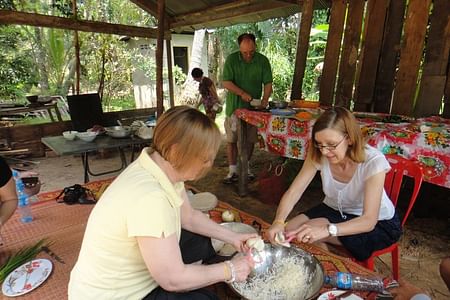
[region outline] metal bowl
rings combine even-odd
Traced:
[[[109,127],[105,127],[106,133],[108,135],[114,138],[124,138],[130,136],[131,132],[131,128],[128,126],[113,126]]]
[[[315,299],[319,293],[324,281],[324,272],[320,261],[311,254],[299,248],[293,246],[289,248],[287,247],[273,245],[266,243],[263,251],[254,253],[255,267],[245,282],[234,282],[230,284],[231,288],[242,297],[249,300],[270,299],[283,299],[287,300],[292,299]],[[281,262],[291,262],[295,260],[293,273],[287,272],[285,268],[280,267]],[[291,289],[294,294],[288,294]],[[244,255],[240,253],[237,255]],[[267,275],[272,274],[272,276]]]
[[[270,101],[269,104],[269,108],[287,108],[288,104],[288,102],[284,101]]]

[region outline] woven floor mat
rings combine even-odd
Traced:
[[[65,264],[58,262],[45,253],[41,253],[38,257],[50,259],[53,263],[53,271],[49,278],[44,284],[28,294],[20,298],[25,299],[40,299],[58,300],[67,298],[67,289],[70,273],[77,259],[88,217],[94,205],[68,205],[61,203],[56,203],[54,199],[60,191],[39,194],[39,201],[32,205],[34,220],[29,223],[21,223],[17,213],[3,226],[2,231],[5,245],[0,248],[0,255],[17,252],[22,247],[32,245],[42,238],[46,238],[53,243],[50,248],[54,253],[64,260]],[[327,252],[315,246],[303,244],[297,244],[303,249],[310,252],[320,260],[326,272],[342,271],[363,274],[370,274],[370,271],[346,259]],[[219,201],[218,206],[210,212],[211,218],[217,222],[221,222],[221,214],[226,209],[232,210],[239,221],[253,226],[262,231],[266,230],[269,225],[261,219],[239,210],[226,203]],[[99,196],[106,188],[111,183],[112,179],[89,183],[85,185]],[[373,294],[362,293],[361,296],[366,299],[374,298]]]

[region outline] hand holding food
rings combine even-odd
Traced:
[[[260,236],[257,237],[248,239],[246,242],[246,244],[250,249],[254,249],[260,252],[264,250],[264,242]]]

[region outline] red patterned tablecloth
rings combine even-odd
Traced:
[[[376,147],[386,154],[398,154],[409,160],[413,160],[423,169],[425,181],[438,185],[450,188],[450,120],[438,117],[432,117],[416,119],[394,115],[375,113],[355,113],[364,134],[367,138],[369,144]],[[268,151],[290,158],[305,159],[306,152],[315,118],[320,115],[320,109],[309,111],[313,117],[308,120],[301,120],[291,117],[273,115],[269,112],[254,111],[245,109],[238,109],[235,113],[237,117],[252,125],[257,126],[262,147]]]

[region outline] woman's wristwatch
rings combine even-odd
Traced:
[[[338,234],[338,229],[336,225],[337,224],[330,223],[327,228],[330,235],[333,236],[337,236]]]

